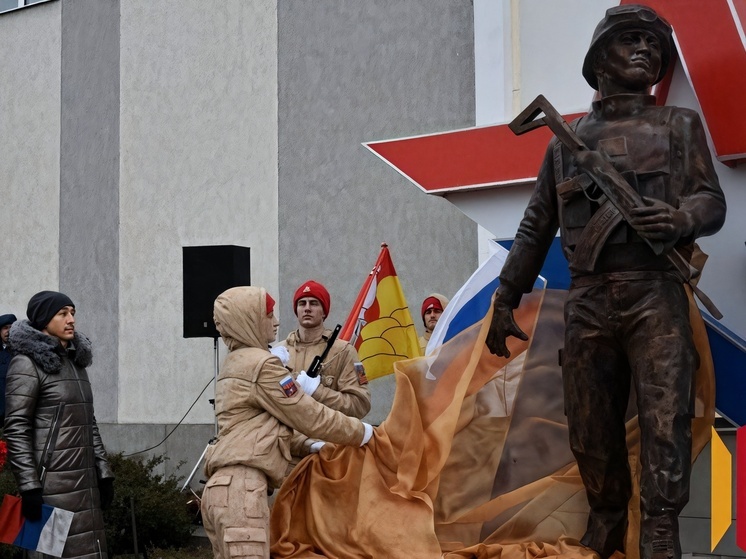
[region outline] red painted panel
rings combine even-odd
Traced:
[[[746,51],[727,0],[646,0],[647,4],[655,9],[673,25],[680,50],[679,55],[688,73],[719,159],[730,164],[746,159]],[[426,192],[442,194],[486,186],[521,183],[535,177],[551,134],[546,127],[517,138],[504,124],[416,137],[371,143],[367,146]],[[659,104],[665,103],[671,78],[672,70],[656,89]],[[731,0],[738,19],[746,28],[746,0]],[[621,0],[623,4],[634,3],[638,0]],[[581,115],[577,114],[565,117],[569,120]]]
[[[653,8],[673,26],[679,49],[697,98],[699,102],[718,157],[722,161],[746,159],[746,56],[746,52],[727,0],[676,0],[646,0],[645,4]],[[740,20],[744,22],[746,14],[746,2],[742,0],[733,0]],[[622,4],[637,3],[632,0],[622,0]]]
[[[547,145],[552,136],[548,128],[543,128],[521,136],[515,136],[506,125],[494,125],[425,136],[370,143],[365,145],[428,193],[436,193],[444,191],[467,190],[482,186],[509,183],[523,182],[536,176]],[[566,116],[568,120],[576,119],[581,113]]]
[[[733,0],[733,5],[736,10],[739,21],[740,20],[742,28],[746,28],[745,21],[746,23],[746,0]]]

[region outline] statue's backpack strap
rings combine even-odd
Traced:
[[[553,148],[553,160],[555,184],[558,185],[565,181],[564,166],[564,158],[563,153],[566,149],[558,139]],[[585,117],[581,117],[569,124],[569,125],[573,132],[577,132],[577,128],[580,122]]]

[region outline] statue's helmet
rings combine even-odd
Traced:
[[[594,62],[597,52],[604,47],[611,36],[621,31],[632,29],[642,29],[652,32],[658,37],[661,49],[661,67],[658,75],[654,83],[658,83],[665,75],[669,65],[673,49],[672,40],[672,29],[669,23],[649,7],[631,4],[614,7],[607,10],[604,18],[600,21],[595,30],[583,64],[582,73],[587,82],[593,89],[598,90],[598,82],[594,70]]]

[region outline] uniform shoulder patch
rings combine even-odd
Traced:
[[[290,397],[297,393],[298,388],[293,379],[292,375],[286,375],[279,383],[286,397]]]
[[[359,385],[365,385],[369,382],[366,375],[364,367],[362,362],[357,362],[353,364],[357,374]]]

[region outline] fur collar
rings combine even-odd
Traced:
[[[12,354],[21,354],[31,358],[46,374],[56,374],[62,369],[61,347],[57,339],[33,328],[27,320],[21,320],[14,323],[9,334],[9,345]],[[92,350],[90,341],[84,336],[76,331],[72,342],[75,350],[71,357],[73,362],[80,367],[88,367],[92,362]]]

